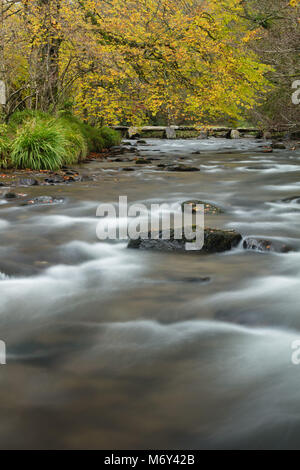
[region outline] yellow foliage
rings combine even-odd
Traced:
[[[38,102],[37,87],[44,69],[43,57],[55,45],[59,47],[59,80],[57,94],[60,103],[71,98],[78,114],[86,119],[100,120],[109,124],[128,123],[140,124],[147,121],[149,116],[162,112],[172,121],[185,118],[200,123],[208,122],[212,118],[227,115],[238,118],[244,109],[253,106],[268,88],[268,82],[265,77],[269,67],[261,63],[248,46],[248,42],[256,39],[259,31],[250,30],[241,13],[241,2],[236,0],[112,0],[105,2],[98,0],[50,0],[42,2],[35,0],[26,0],[17,3],[20,10],[13,19],[8,17],[6,24],[6,32],[14,35],[14,43],[7,45],[5,51],[8,63],[12,64],[10,72],[12,83],[28,83],[23,92],[25,96],[33,94],[32,107]]]

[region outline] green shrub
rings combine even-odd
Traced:
[[[17,135],[12,144],[11,159],[13,165],[18,168],[28,168],[36,170],[58,170],[62,165],[67,155],[66,148],[68,143],[60,128],[55,121],[46,121],[36,119],[27,122],[18,130]]]
[[[118,132],[114,130],[107,127],[102,127],[100,130],[101,137],[103,138],[104,142],[105,148],[109,148],[120,144],[122,139],[121,134]]]
[[[11,143],[10,139],[5,140],[0,140],[0,155],[8,153],[11,149],[11,160],[13,165],[19,168],[44,169],[55,170],[60,168],[64,164],[74,164],[84,160],[89,152],[100,153],[103,149],[118,145],[121,141],[121,137],[119,133],[106,127],[100,128],[94,127],[81,121],[76,117],[67,111],[60,111],[57,117],[52,117],[50,114],[38,111],[26,110],[12,114],[7,127],[14,138]],[[9,148],[5,146],[8,141]]]
[[[82,135],[85,140],[88,152],[97,152],[101,151],[104,147],[104,141],[99,131],[94,127],[79,120],[77,117],[66,111],[64,111],[59,113],[59,122],[63,125],[61,126],[70,127],[75,131],[75,130]]]
[[[57,123],[61,130],[67,142],[65,161],[65,163],[69,164],[76,163],[85,159],[88,153],[88,144],[86,139],[81,129],[80,123],[75,120],[70,119],[65,116],[62,116],[57,119]]]
[[[75,116],[68,111],[60,111],[60,117],[63,121],[67,122],[73,126],[77,126],[85,138],[90,152],[101,152],[103,149],[113,147],[111,146],[119,145],[122,139],[121,134],[107,127],[98,128],[83,122]]]
[[[19,126],[24,124],[26,122],[34,120],[32,119],[48,121],[52,119],[53,117],[48,113],[47,113],[40,111],[26,109],[22,111],[17,111],[13,113],[9,120],[9,124],[11,128],[15,128]]]

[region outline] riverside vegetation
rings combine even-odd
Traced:
[[[248,124],[266,129],[280,126],[290,133],[298,132],[299,107],[291,104],[291,85],[299,76],[299,0],[249,1],[231,0],[140,0],[103,2],[99,0],[84,1],[56,0],[0,0],[0,80],[1,84],[0,113],[1,130],[0,135],[1,166],[29,167],[33,169],[57,169],[65,162],[75,162],[83,158],[88,150],[98,150],[118,140],[117,136],[101,126],[125,125],[194,123],[202,126],[226,123],[234,127]],[[61,116],[59,110],[70,110],[87,124],[83,124],[64,111]]]
[[[90,152],[98,153],[105,149],[119,144],[121,140],[119,133],[106,127],[97,128],[83,122],[69,113],[62,112],[56,116],[43,112],[27,111],[14,113],[7,124],[0,125],[0,164],[2,168],[14,168],[40,170],[59,170],[63,165],[74,164],[84,160]]]

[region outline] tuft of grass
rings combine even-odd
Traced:
[[[0,168],[8,168],[10,161],[9,163],[9,158],[10,148],[11,142],[8,133],[8,126],[4,124],[0,124]]]
[[[63,164],[66,155],[67,141],[60,128],[55,121],[46,121],[35,119],[25,123],[25,125],[18,130],[17,135],[12,143],[11,150],[11,160],[13,165],[18,168],[28,168],[36,170],[58,170]]]

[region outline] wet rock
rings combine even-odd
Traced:
[[[244,167],[248,170],[258,171],[263,170],[269,170],[270,168],[270,166],[266,165],[252,165],[254,166],[250,166]]]
[[[275,143],[277,142],[273,143],[272,142],[271,148],[274,149],[282,150],[286,150],[286,147],[284,143],[279,142]]]
[[[174,230],[171,230],[170,238],[166,240],[161,239],[162,235],[162,231],[159,232],[159,239],[150,239],[151,233],[148,234],[149,239],[144,239],[145,237],[141,237],[136,240],[130,240],[128,244],[128,248],[137,249],[154,250],[166,252],[172,251],[196,254],[209,254],[218,253],[230,250],[238,245],[242,239],[241,235],[235,231],[228,231],[216,229],[205,228],[204,233],[204,247],[200,250],[190,251],[186,251],[185,244],[188,241],[183,234],[182,240],[174,239]]]
[[[243,248],[246,250],[252,250],[262,252],[270,252],[287,253],[293,250],[292,249],[291,247],[280,242],[267,240],[265,239],[248,238],[243,241]]]
[[[143,145],[148,143],[144,140],[139,140],[138,139],[137,144],[140,144]]]
[[[297,195],[293,196],[287,197],[281,200],[280,202],[289,203],[293,203],[291,202],[295,203],[300,204],[300,195]]]
[[[58,198],[50,196],[41,196],[25,201],[22,205],[26,206],[31,205],[49,205],[60,204],[64,203],[64,198]]]
[[[131,172],[135,171],[135,169],[131,167],[125,167],[121,169],[123,170],[121,171]]]
[[[20,178],[18,183],[22,186],[34,186],[39,185],[39,182],[35,179],[30,177],[28,178]]]
[[[66,181],[64,177],[60,175],[54,175],[54,176],[47,178],[44,181],[49,184],[58,184],[65,183]]]
[[[255,327],[253,326],[263,326],[270,325],[266,318],[263,317],[263,312],[247,311],[235,311],[229,310],[231,311],[220,311],[215,314],[215,318],[220,321],[228,323],[228,322],[243,325]]]
[[[9,200],[18,198],[18,195],[17,194],[12,192],[9,192],[5,194],[4,197],[5,199]]]
[[[96,179],[92,176],[86,175],[82,175],[80,179],[81,182],[86,182],[93,181]]]
[[[214,205],[203,201],[197,200],[190,200],[182,203],[182,209],[184,209],[184,206],[187,205],[191,205],[192,207],[192,213],[196,213],[197,205],[204,205],[204,214],[207,215],[214,215],[218,214],[223,213],[222,209]]]
[[[120,157],[112,159],[109,161],[114,162],[127,162],[132,161],[132,158],[126,158],[128,157],[121,158]]]
[[[166,167],[167,169],[167,171],[176,172],[195,172],[200,171],[200,169],[195,167],[188,166],[186,165],[181,164],[179,165],[171,165]]]
[[[143,165],[151,163],[151,159],[148,159],[141,158],[137,159],[135,163],[139,165]]]
[[[167,165],[163,163],[159,163],[161,164],[157,164],[157,168],[165,168]]]
[[[206,283],[210,281],[211,279],[211,278],[207,276],[208,277],[186,277],[182,279],[182,282],[191,283]]]
[[[194,155],[199,155],[202,153],[198,150],[191,153]]]
[[[266,147],[268,148],[263,148],[262,151],[264,153],[272,153],[273,151],[274,150],[270,147]]]

